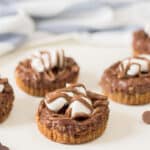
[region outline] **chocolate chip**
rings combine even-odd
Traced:
[[[5,146],[0,143],[0,150],[9,150],[9,148]]]
[[[146,111],[143,113],[143,117],[142,115],[143,120],[146,124],[150,124],[150,111]]]

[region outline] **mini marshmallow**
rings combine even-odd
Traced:
[[[45,53],[41,55],[41,57],[43,61],[44,65],[46,69],[49,69],[50,65],[50,62],[49,57],[47,53]]]
[[[138,74],[140,68],[139,67],[137,64],[132,64],[127,72],[127,75],[132,76],[134,76]]]
[[[49,103],[45,102],[45,103],[48,108],[49,109],[55,112],[57,112],[67,104],[68,102],[64,97],[60,97],[58,98],[53,101]]]
[[[77,114],[82,113],[87,114],[87,115],[91,114],[91,110],[79,101],[77,100],[75,101],[72,103],[70,103],[72,104],[68,107],[71,108],[72,112],[71,110],[71,117],[74,118]]]
[[[73,97],[74,95],[74,93],[72,92],[70,92],[66,91],[68,92],[64,92],[62,93],[69,95],[67,96]]]
[[[82,96],[81,98],[91,105],[92,105],[92,103],[90,99],[86,97],[84,97]]]
[[[141,71],[146,72],[149,70],[149,65],[147,61],[145,60],[140,59],[136,58],[133,58],[133,60],[132,58],[130,62],[132,63],[136,63],[140,65],[141,67]]]
[[[32,68],[33,68],[38,72],[43,72],[44,71],[44,67],[40,59],[36,58],[34,58],[33,60],[32,58],[31,64]]]
[[[58,50],[59,56],[59,67],[62,68],[64,64],[64,55],[63,50],[59,51]]]
[[[140,71],[144,72],[148,72],[149,70],[149,65],[147,61],[148,60],[145,60],[137,58],[132,58],[130,59],[126,59],[123,61],[122,62],[124,68],[126,68],[129,63],[131,63],[130,67],[127,72],[127,75],[132,76],[133,76],[137,75],[139,71],[139,68],[138,63],[140,66]],[[120,65],[119,67],[121,68]],[[143,57],[144,59],[144,56]]]
[[[144,31],[150,38],[150,24],[147,24],[144,29]]]
[[[150,60],[150,55],[144,54],[137,56],[143,58]]]
[[[86,91],[84,87],[80,86],[79,87],[75,87],[75,88],[78,92],[83,94],[86,95]]]
[[[0,84],[0,92],[3,92],[4,88],[4,85],[2,84]]]

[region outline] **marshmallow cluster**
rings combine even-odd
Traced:
[[[140,71],[140,73],[145,72],[149,72],[150,66],[149,67],[150,63],[150,55],[144,54],[142,55],[137,56],[139,57],[131,58],[123,60],[119,67],[120,69],[120,71],[126,70],[126,75],[131,76],[135,76],[139,74]]]
[[[62,50],[58,50],[60,51],[41,51],[34,53],[31,57],[31,64],[32,68],[36,70],[38,72],[44,72],[44,71],[55,67],[62,68],[64,65],[64,51]]]
[[[65,97],[59,97],[57,98],[51,102],[48,103],[46,100],[45,103],[48,109],[53,110],[51,111],[57,112],[63,108],[64,106],[69,104],[68,109],[70,109],[71,110],[70,115],[71,118],[73,118],[80,114],[84,114],[89,115],[92,113],[90,109],[78,99],[74,99],[70,104],[68,100],[67,102],[67,98],[66,100]],[[80,86],[73,87],[77,92],[81,93],[81,94],[80,98],[87,103],[92,106],[92,104],[91,100],[86,97],[87,93],[86,95],[86,89],[84,87]],[[76,94],[72,91],[64,91],[61,93],[63,93],[71,97],[72,99],[75,95]],[[69,87],[68,85],[67,87]]]

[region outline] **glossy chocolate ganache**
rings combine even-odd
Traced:
[[[100,83],[103,88],[104,89],[108,91],[106,92],[122,92],[130,94],[134,94],[137,93],[141,94],[146,92],[150,92],[150,55],[142,54],[144,55],[138,55],[140,56],[124,59],[123,61],[119,61],[114,64],[107,69],[105,70]]]
[[[84,134],[90,130],[96,130],[106,122],[108,118],[109,111],[107,97],[97,94],[87,90],[86,89],[83,84],[71,84],[73,85],[69,85],[65,88],[57,90],[46,95],[45,99],[41,102],[38,111],[37,115],[39,119],[40,123],[44,124],[47,127],[51,129],[56,129],[61,132],[66,133],[70,135],[75,136],[82,134]]]

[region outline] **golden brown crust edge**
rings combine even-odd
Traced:
[[[108,92],[104,91],[102,92],[109,98],[114,101],[122,104],[131,105],[142,105],[150,103],[150,92],[149,92],[142,94],[137,94],[137,93],[133,95],[133,94],[131,95],[119,92],[113,93]]]
[[[147,52],[143,53],[145,52],[141,52],[138,50],[133,50],[133,56],[135,56],[135,57],[142,54],[150,54],[150,53],[145,53]]]
[[[56,87],[52,87],[48,89],[40,88],[42,89],[36,89],[28,86],[23,83],[23,81],[18,78],[16,74],[15,76],[17,85],[18,85],[18,87],[26,93],[33,96],[37,96],[41,97],[45,96],[46,93],[50,92],[59,88],[63,88],[65,83],[63,82],[64,83],[60,83],[56,85],[54,86]],[[70,83],[76,83],[78,79],[78,74],[75,79],[74,77],[74,80]]]
[[[7,112],[1,117],[0,118],[0,123],[3,123],[9,116],[13,106],[13,104],[11,103],[8,104]]]
[[[40,123],[39,117],[37,113],[36,118],[36,120],[38,128],[43,135],[49,139],[56,142],[64,144],[80,144],[88,142],[93,140],[97,138],[102,135],[105,130],[107,125],[107,121],[103,122],[101,126],[97,130],[93,131],[89,131],[86,136],[84,135],[83,137],[83,135],[78,137],[68,136],[70,135],[60,133],[58,130],[48,128],[44,125]]]
[[[140,53],[138,51],[134,50],[133,51],[133,56],[138,56]]]

